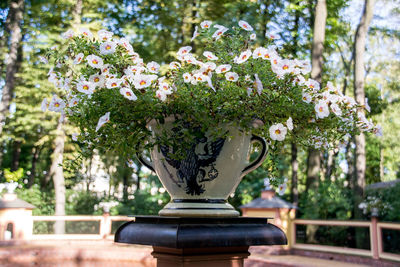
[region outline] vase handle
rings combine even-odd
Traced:
[[[153,162],[150,161],[144,158],[138,153],[136,153],[136,155],[140,163],[142,164],[155,173]]]
[[[256,160],[255,160],[245,167],[241,173],[241,177],[242,177],[254,170],[262,164],[267,154],[267,145],[264,139],[260,137],[253,135],[252,136],[250,142],[251,143],[258,142],[262,145],[262,149],[259,155]]]

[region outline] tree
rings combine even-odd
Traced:
[[[6,30],[8,30],[10,34],[9,46],[9,50],[6,69],[5,83],[2,92],[2,96],[0,104],[0,137],[2,134],[3,130],[14,92],[15,79],[15,75],[17,72],[22,59],[21,54],[22,50],[21,47],[22,35],[21,24],[23,19],[24,5],[24,0],[11,0],[9,8],[9,13],[7,17],[6,26]],[[0,166],[1,162],[2,155],[0,155]]]
[[[355,99],[360,105],[365,105],[365,98],[364,81],[365,77],[364,62],[364,56],[366,44],[366,39],[370,23],[372,19],[373,13],[374,0],[365,0],[363,13],[359,24],[356,31],[354,45],[354,91]],[[361,210],[357,207],[361,202],[364,195],[366,163],[366,156],[365,145],[366,147],[365,135],[362,133],[355,137],[355,171],[356,171],[353,184],[354,196],[354,214],[355,218],[362,218]]]

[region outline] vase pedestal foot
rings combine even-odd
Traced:
[[[123,243],[149,245],[153,246],[153,251],[152,255],[156,258],[158,267],[186,267],[215,266],[227,267],[236,266],[243,266],[243,262],[250,254],[248,251],[249,246],[264,245],[284,245],[288,243],[285,235],[282,230],[275,226],[268,223],[266,218],[236,217],[223,217],[219,218],[211,217],[179,217],[157,216],[136,216],[133,221],[126,223],[119,228],[115,235],[115,242]]]
[[[237,217],[241,214],[233,208],[234,207],[225,201],[219,202],[192,202],[184,201],[186,202],[176,201],[172,201],[165,206],[159,213],[160,216],[186,217]]]

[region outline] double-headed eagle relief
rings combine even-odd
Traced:
[[[205,192],[204,185],[205,182],[215,180],[218,176],[218,171],[215,167],[215,162],[225,142],[225,138],[219,138],[214,141],[207,142],[209,138],[205,137],[196,138],[195,141],[187,151],[185,158],[178,160],[170,157],[171,153],[174,154],[174,150],[171,151],[170,147],[161,145],[160,150],[168,164],[175,168],[178,180],[175,179],[171,173],[170,178],[180,187],[183,185],[187,194],[194,195],[199,195]],[[209,168],[208,172],[205,171]]]

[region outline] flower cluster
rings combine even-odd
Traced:
[[[311,66],[308,60],[286,58],[274,44],[273,38],[266,39],[264,46],[257,46],[257,36],[251,24],[241,20],[237,26],[230,28],[205,20],[195,29],[192,39],[194,45],[181,47],[176,53],[176,60],[163,66],[153,61],[146,63],[134,50],[128,39],[115,37],[112,32],[102,30],[94,34],[89,29],[81,29],[78,34],[70,30],[61,36],[67,41],[63,48],[49,51],[48,56],[54,65],[49,72],[49,81],[60,89],[60,95],[43,101],[42,108],[61,113],[79,126],[81,133],[73,138],[87,145],[115,149],[131,154],[143,148],[145,143],[151,148],[159,138],[153,138],[145,125],[152,119],[162,122],[165,117],[176,116],[181,130],[180,137],[176,145],[180,145],[194,133],[183,128],[199,129],[204,132],[210,129],[219,129],[222,124],[230,123],[241,127],[244,131],[263,136],[274,146],[289,138],[300,143],[317,147],[326,146],[349,133],[360,131],[368,131],[380,134],[381,130],[366,118],[364,107],[356,103],[353,98],[343,95],[330,81],[324,86],[309,77]],[[251,127],[255,120],[262,121],[262,127]],[[215,139],[222,134],[215,130]],[[40,61],[48,62],[46,57]]]

